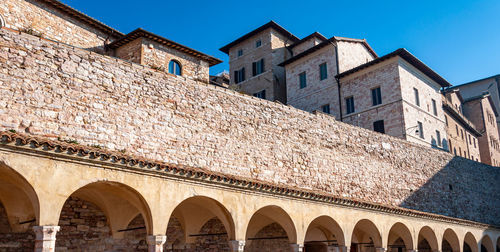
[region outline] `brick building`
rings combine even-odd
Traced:
[[[286,103],[286,89],[284,68],[277,65],[289,58],[292,53],[286,48],[299,40],[297,37],[273,21],[271,21],[244,35],[221,48],[220,50],[229,55],[229,62],[231,78],[230,85],[236,84],[241,91],[264,99]]]
[[[6,28],[34,35],[42,38],[61,42],[99,53],[113,56],[175,75],[179,75],[186,78],[209,82],[209,67],[221,62],[220,60],[142,29],[135,30],[126,35],[56,0],[5,0],[0,2],[0,24]]]
[[[481,132],[478,131],[475,126],[464,114],[463,106],[464,101],[460,93],[457,89],[443,89],[443,108],[445,115],[446,129],[447,127],[448,142],[450,153],[479,162],[481,162],[480,147],[478,143],[478,137],[482,136]]]
[[[412,142],[448,150],[448,138],[446,132],[445,117],[442,107],[442,97],[440,92],[441,88],[451,86],[448,82],[410,53],[404,49],[399,49],[391,53],[337,75],[340,82],[340,90],[342,114],[342,121],[354,125],[405,139]]]
[[[478,96],[468,98],[464,100],[463,107],[464,113],[473,123],[482,134],[482,136],[478,138],[479,150],[480,150],[481,162],[494,166],[500,166],[500,145],[498,129],[498,125],[496,119],[499,116],[490,94],[486,93]]]
[[[466,99],[473,97],[478,97],[476,96],[481,95],[487,91],[491,96],[490,97],[496,110],[500,112],[500,75],[496,75],[485,78],[454,86],[453,88],[458,88],[463,98]],[[496,117],[497,126],[500,130],[500,117]]]

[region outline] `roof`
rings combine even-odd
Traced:
[[[317,38],[322,41],[324,41],[328,39],[318,32],[314,32],[306,37],[289,46],[288,48],[294,48],[294,47],[299,45],[307,41],[312,38]]]
[[[369,67],[390,59],[394,57],[398,56],[402,58],[416,68],[443,87],[448,87],[452,85],[449,82],[438,74],[409,52],[405,48],[400,48],[392,52],[381,57],[375,59],[359,66],[349,70],[341,73],[336,76],[338,78],[342,78],[349,75],[367,68]]]
[[[125,170],[140,171],[144,173],[159,176],[173,177],[200,183],[210,183],[222,186],[229,186],[234,189],[258,191],[258,192],[319,202],[382,212],[399,215],[415,217],[452,223],[458,223],[471,226],[484,227],[496,227],[488,224],[426,212],[395,206],[368,202],[357,199],[337,196],[331,193],[326,193],[274,183],[212,171],[206,169],[162,162],[136,157],[119,152],[56,140],[8,131],[2,131],[0,135],[0,147],[28,151],[31,155],[34,152],[51,156],[76,159],[95,164],[119,167]]]
[[[219,49],[221,51],[227,54],[229,53],[230,48],[231,48],[238,44],[259,33],[269,28],[271,28],[275,30],[293,42],[299,41],[299,38],[297,37],[275,22],[271,20],[271,21],[246,34]]]
[[[457,85],[454,85],[453,88],[467,85],[472,84],[485,80],[495,78],[495,79],[500,78],[500,74],[496,74],[498,75],[495,75],[484,78],[477,80],[472,81],[465,83]]]
[[[210,66],[218,64],[222,62],[221,60],[205,54],[175,42],[167,39],[158,35],[152,33],[141,28],[139,28],[129,33],[123,37],[115,41],[108,45],[109,48],[115,49],[120,47],[138,38],[147,38],[159,43],[177,50],[192,56],[199,58],[208,62]]]
[[[325,47],[332,44],[333,42],[342,41],[354,42],[358,43],[362,43],[372,55],[373,55],[376,59],[378,56],[375,52],[364,39],[356,39],[333,36],[332,38],[325,40],[321,43],[299,54],[298,54],[291,58],[279,64],[279,66],[285,66],[296,61]]]
[[[490,93],[488,92],[484,92],[483,94],[471,97],[468,98],[464,100],[464,103],[466,103],[481,99],[486,98],[487,98],[495,114],[495,116],[498,116],[498,113],[491,97]]]
[[[99,30],[114,36],[115,37],[119,37],[124,36],[124,34],[115,29],[110,27],[99,21],[73,8],[57,0],[35,0],[48,5],[59,10],[60,11],[66,14]]]

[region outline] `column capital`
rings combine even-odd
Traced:
[[[304,245],[302,244],[290,244],[291,247],[293,252],[302,252],[303,250]]]
[[[166,241],[167,239],[166,235],[149,235],[148,237],[147,235],[148,252],[163,252],[163,245]]]
[[[229,240],[229,244],[230,250],[232,252],[242,252],[244,251],[245,241],[243,240],[231,240],[230,242]]]
[[[380,248],[376,248],[375,251],[378,252],[385,252],[388,250],[386,248],[378,247]]]
[[[35,252],[51,252],[55,251],[56,234],[60,230],[60,226],[34,226],[33,228],[35,235]]]

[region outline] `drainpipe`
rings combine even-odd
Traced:
[[[335,77],[336,81],[337,81],[339,102],[339,113],[340,121],[343,121],[342,105],[341,100],[342,102],[341,94],[341,90],[340,79],[337,77]],[[338,52],[338,48],[331,40],[330,42],[333,47],[334,47],[335,51],[336,68],[337,72],[336,75],[340,74],[339,73],[339,65]]]

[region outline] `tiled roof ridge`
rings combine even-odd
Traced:
[[[142,158],[132,155],[127,155],[117,151],[105,150],[98,148],[75,143],[70,143],[59,140],[52,140],[46,137],[36,136],[9,131],[2,131],[0,134],[0,145],[12,145],[19,147],[30,145],[30,148],[38,148],[43,147],[42,151],[48,152],[52,150],[63,155],[65,151],[70,155],[77,153],[81,158],[100,159],[96,161],[127,164],[131,166],[139,165],[153,170],[156,166],[156,171],[163,171],[167,174],[219,183],[244,189],[257,190],[264,192],[284,195],[290,197],[299,198],[350,207],[379,211],[387,213],[436,220],[451,223],[456,223],[465,225],[500,229],[500,227],[474,221],[462,219],[431,213],[395,206],[376,203],[372,203],[353,198],[346,198],[332,195],[327,193],[289,186],[274,184],[269,182],[216,172],[201,168],[169,163]]]

